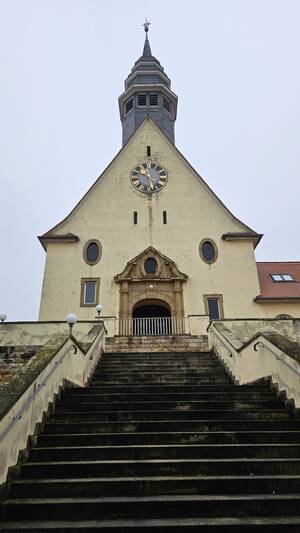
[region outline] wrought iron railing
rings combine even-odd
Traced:
[[[148,318],[122,318],[118,320],[119,324],[119,335],[132,335],[136,336],[147,335],[164,335],[162,336],[171,335],[178,335],[187,333],[186,319],[183,317],[150,317]]]

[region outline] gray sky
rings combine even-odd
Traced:
[[[76,0],[0,0],[0,212],[0,312],[6,312],[10,320],[37,319],[45,255],[36,237],[49,229],[70,211],[114,156],[121,146],[121,126],[119,120],[117,99],[123,90],[125,78],[142,51],[144,36],[142,25],[146,14],[151,22],[149,36],[153,54],[160,60],[172,82],[172,88],[179,96],[178,115],[176,127],[176,145],[234,214],[255,230],[266,234],[255,252],[258,260],[300,260],[299,230],[300,154],[299,146],[300,94],[299,54],[300,50],[300,0],[294,0]]]

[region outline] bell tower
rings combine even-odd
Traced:
[[[146,21],[144,24],[145,34],[145,41],[142,55],[135,63],[129,75],[125,81],[125,90],[119,98],[119,108],[122,125],[122,140],[123,146],[145,118],[146,116],[150,116],[153,121],[161,128],[172,143],[175,143],[174,132],[174,125],[177,113],[177,95],[171,91],[171,81],[165,73],[163,68],[160,63],[152,54],[148,37],[148,34],[150,22]]]

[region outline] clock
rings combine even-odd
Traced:
[[[130,174],[130,181],[133,186],[137,191],[148,194],[156,193],[160,191],[164,188],[167,183],[168,179],[167,172],[164,167],[153,161],[150,160],[140,163],[134,167]]]

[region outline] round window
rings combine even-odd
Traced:
[[[98,262],[100,258],[100,245],[98,241],[92,241],[86,243],[84,251],[84,257],[85,261],[89,264],[94,264]]]
[[[200,250],[199,248],[201,258],[207,263],[213,263],[217,258],[217,249],[215,244],[213,241],[205,239],[206,240],[201,241],[200,246]]]
[[[149,274],[154,274],[157,272],[158,268],[157,262],[155,258],[147,258],[144,264],[144,268],[146,273]]]

